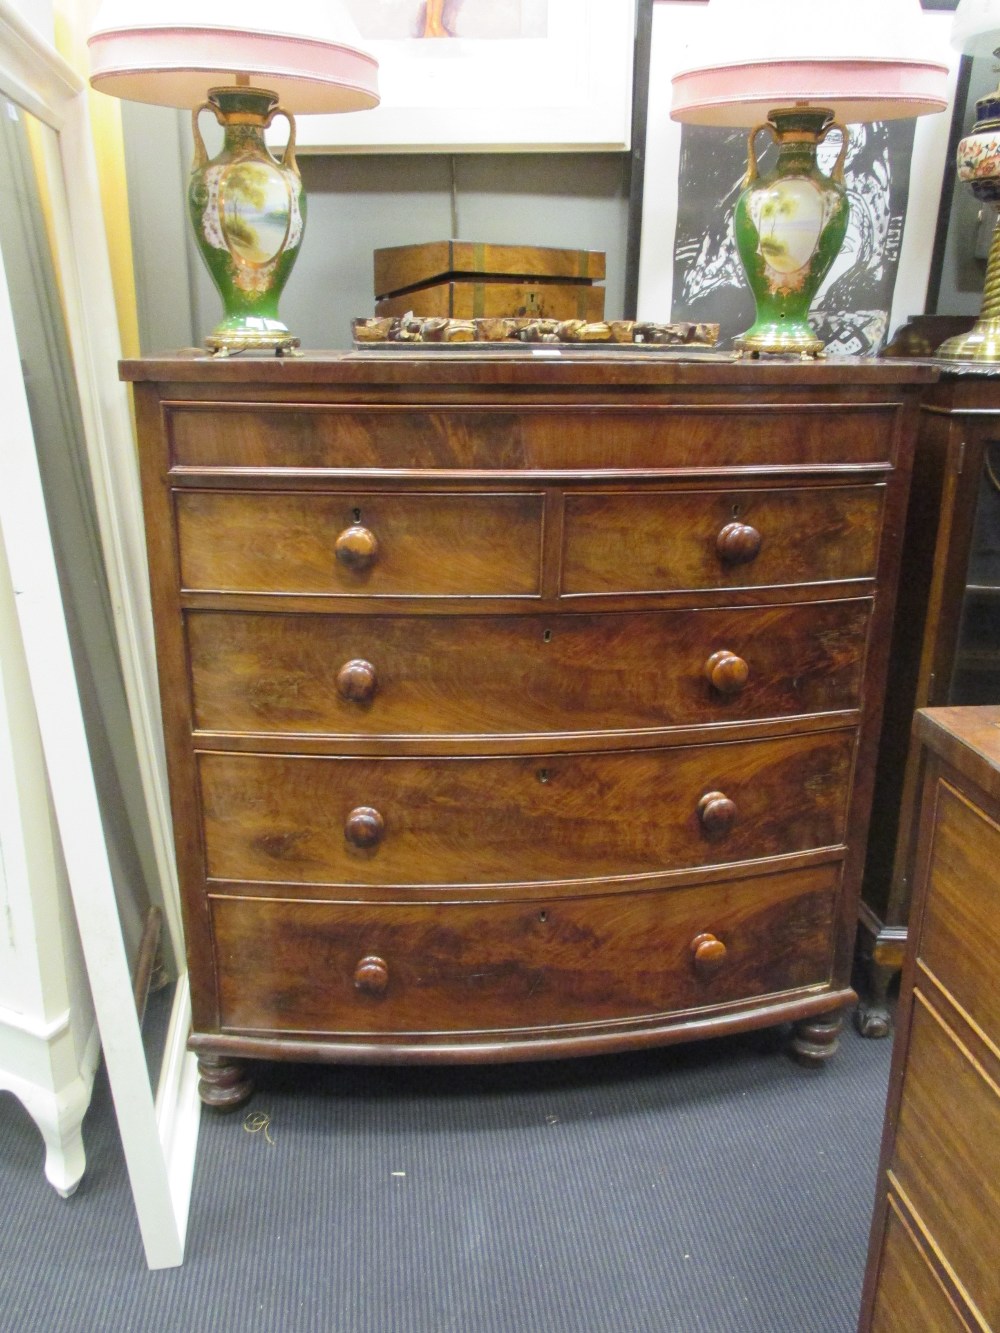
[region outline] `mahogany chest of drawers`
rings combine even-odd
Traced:
[[[135,390],[165,728],[203,1099],[235,1105],[250,1092],[241,1059],[432,1061],[533,1059],[679,1040],[792,1021],[796,1054],[821,1060],[834,1050],[849,974],[919,387],[934,371],[905,363],[684,363],[656,355],[392,352],[228,361],[195,356],[124,363]]]
[[[1000,1329],[1000,1267],[997,1244],[1000,1221],[1000,833],[1000,706],[928,709],[917,714],[914,731],[920,762],[920,811],[913,906],[902,982],[886,1119],[860,1329],[882,1333],[944,1333]]]

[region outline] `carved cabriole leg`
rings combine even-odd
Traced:
[[[790,1047],[793,1057],[804,1065],[821,1065],[831,1058],[837,1050],[843,1019],[839,1010],[812,1018],[800,1020],[794,1024]]]
[[[225,1056],[206,1054],[198,1057],[198,1068],[200,1076],[198,1091],[203,1104],[219,1111],[235,1110],[249,1099],[254,1090],[253,1080],[247,1076],[244,1063]]]
[[[860,1035],[870,1038],[885,1038],[890,1034],[892,1026],[890,1010],[888,1004],[888,991],[890,984],[899,969],[880,965],[872,959],[866,959],[864,964],[866,983],[854,1015],[855,1026]]]

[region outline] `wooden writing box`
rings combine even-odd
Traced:
[[[593,285],[606,276],[604,252],[537,247],[507,246],[453,240],[379,249],[374,252],[374,281],[377,315],[403,315],[407,313],[462,319],[510,316],[601,321],[604,317],[604,288]]]

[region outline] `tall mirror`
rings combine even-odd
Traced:
[[[70,1193],[86,1164],[78,1132],[100,1037],[148,1264],[158,1268],[181,1263],[197,1131],[196,1072],[185,1048],[189,1015],[160,737],[136,465],[126,393],[117,380],[118,335],[83,82],[7,1],[0,0],[0,361],[5,404],[0,455],[0,606],[4,635],[0,665],[0,783],[24,799],[5,805],[0,841],[24,853],[0,879],[5,915],[25,927],[0,941],[0,1086],[20,1094],[46,1139],[46,1175],[61,1193]],[[31,1038],[62,1043],[58,1064],[73,1088],[35,1091],[15,1062]],[[4,1016],[18,1033],[5,1045]]]

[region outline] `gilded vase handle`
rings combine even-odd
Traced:
[[[843,184],[843,170],[849,142],[847,129],[845,125],[836,121],[831,121],[824,129],[818,138],[817,143],[823,143],[830,132],[835,130],[840,132],[842,140],[840,152],[833,168],[830,173],[829,179],[838,184]]]
[[[749,133],[747,150],[748,164],[747,171],[742,184],[743,189],[755,182],[758,177],[758,164],[755,147],[756,136],[762,131],[769,131],[773,138],[777,138],[774,126],[767,122],[763,122],[752,128]]]
[[[280,115],[285,117],[289,126],[289,137],[280,163],[294,172],[296,176],[300,176],[295,154],[296,136],[296,124],[293,115],[284,108],[278,104],[272,111],[267,121],[267,126],[271,125],[275,117]]]
[[[199,116],[205,110],[211,110],[218,117],[217,109],[210,101],[205,101],[192,111],[192,131],[194,142],[194,156],[192,166],[192,171],[205,167],[209,161],[207,151],[199,127]]]

